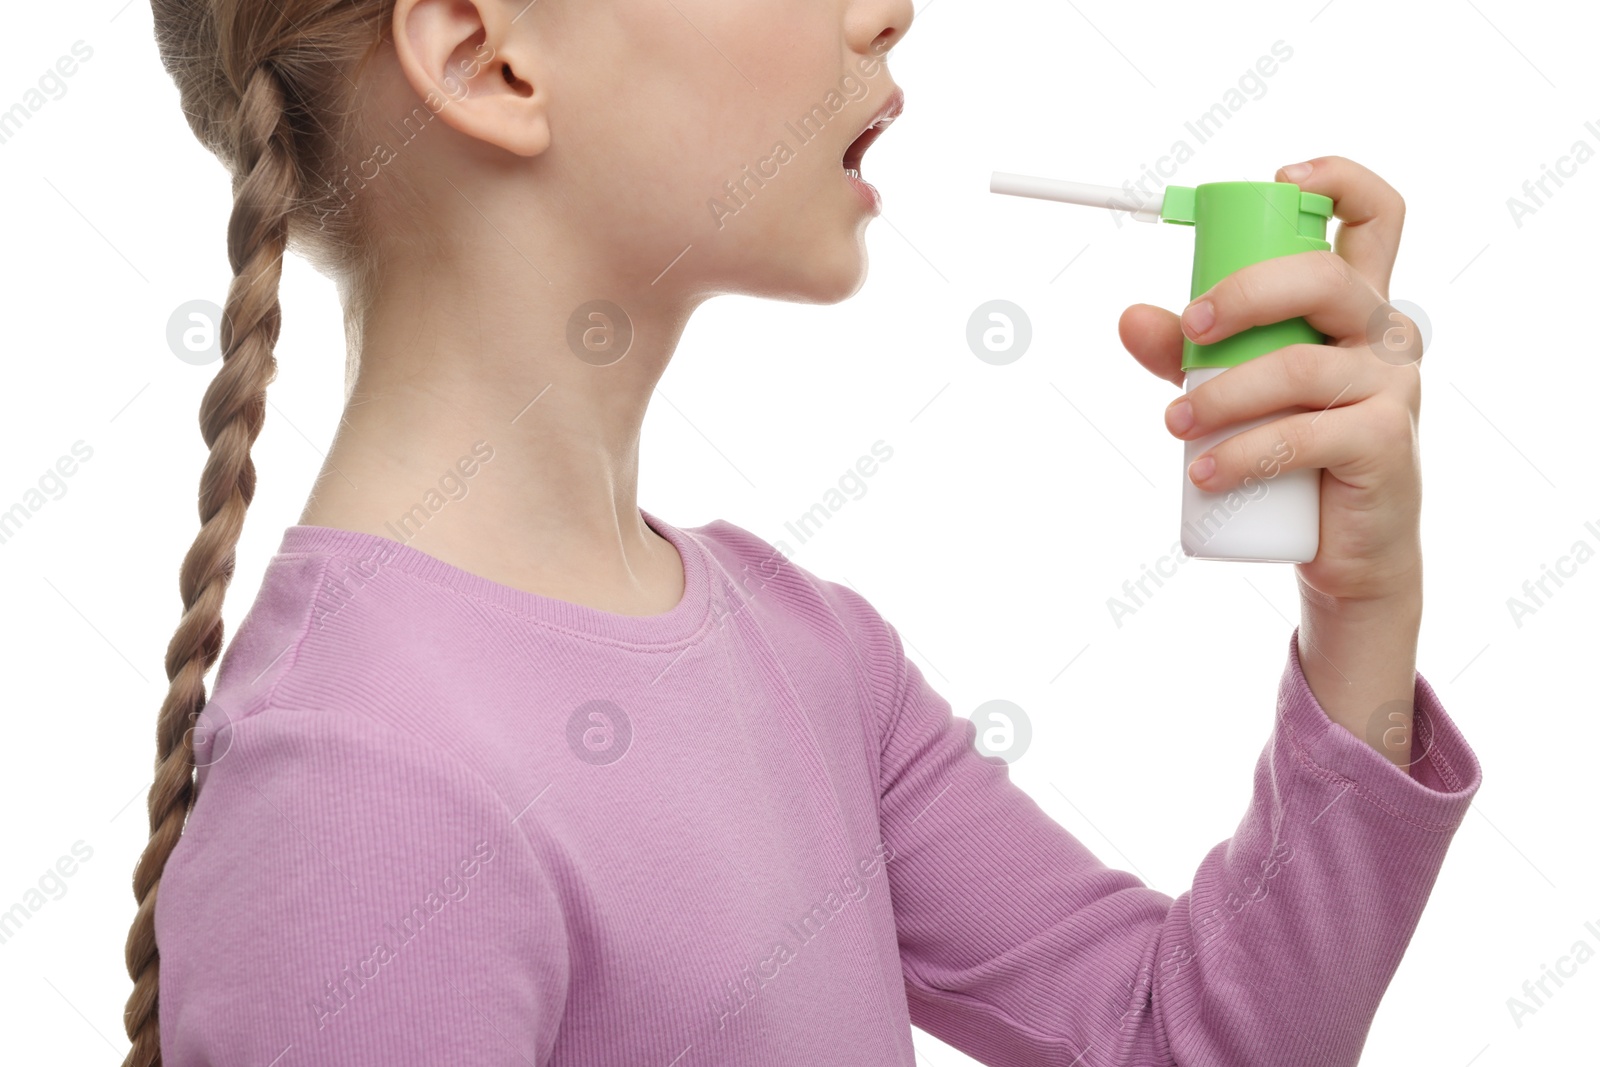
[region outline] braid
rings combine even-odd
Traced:
[[[169,688],[159,712],[154,782],[148,796],[150,836],[132,877],[137,910],[126,941],[126,965],[133,984],[123,1019],[132,1045],[123,1067],[160,1067],[159,962],[155,923],[159,883],[197,796],[192,728],[208,703],[204,678],[224,648],[223,600],[235,568],[235,551],[257,480],[250,452],[265,419],[266,389],[276,374],[274,350],[282,324],[278,293],[283,257],[292,246],[324,273],[351,282],[346,301],[362,301],[369,285],[374,226],[366,217],[379,197],[365,197],[347,210],[316,212],[351,145],[365,140],[355,79],[385,39],[395,0],[151,0],[157,42],[164,65],[180,92],[183,113],[195,135],[232,173],[234,202],[227,229],[227,248],[233,275],[219,332],[223,361],[202,399],[199,422],[209,453],[199,484],[200,529],[182,562],[179,577],[183,611],[164,658]],[[404,186],[391,179],[385,197],[399,202]]]
[[[154,912],[161,873],[180,836],[196,794],[191,726],[207,702],[204,678],[223,646],[222,602],[234,570],[236,547],[257,480],[250,451],[264,421],[266,388],[277,372],[273,352],[281,322],[278,288],[298,184],[285,91],[270,60],[253,68],[239,100],[233,156],[238,162],[234,204],[227,231],[228,253],[233,272],[220,333],[223,355],[221,368],[205,392],[198,421],[210,451],[199,485],[200,530],[183,561],[179,579],[184,611],[165,655],[169,689],[159,714],[154,782],[148,797],[150,837],[132,879],[138,909],[126,942],[126,964],[134,983],[125,1012],[126,1031],[133,1044],[123,1067],[159,1067],[161,1060],[158,1018],[159,955],[154,930]]]

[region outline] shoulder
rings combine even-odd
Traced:
[[[822,577],[796,562],[786,542],[772,543],[744,528],[725,519],[718,520],[683,531],[701,543],[734,582],[736,589],[748,595],[767,588],[796,602],[812,602],[824,607],[848,625],[874,627],[882,624],[882,619],[866,598],[848,585]]]
[[[201,785],[219,763],[202,750],[223,730],[288,745],[296,730],[323,731],[326,743],[348,745],[352,760],[366,748],[382,747],[395,757],[436,750],[467,764],[481,764],[482,775],[494,780],[493,761],[479,758],[491,747],[461,680],[479,673],[501,636],[494,607],[429,582],[425,569],[428,558],[395,542],[368,537],[354,546],[309,544],[311,533],[269,559],[256,597],[224,651],[209,701],[195,723],[194,738]],[[354,542],[355,535],[329,530],[330,536]]]
[[[705,546],[733,587],[731,592],[738,601],[758,611],[779,612],[815,631],[835,633],[846,641],[850,653],[873,680],[875,688],[888,690],[879,696],[889,697],[899,688],[903,650],[898,632],[865,596],[846,583],[828,579],[795,562],[786,542],[775,544],[724,518],[683,531]]]

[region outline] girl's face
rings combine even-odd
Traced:
[[[517,23],[528,36],[548,97],[549,147],[535,160],[544,199],[559,195],[560,241],[600,276],[620,279],[623,286],[701,296],[733,292],[811,302],[833,302],[855,293],[865,278],[864,229],[875,211],[870,190],[846,175],[846,155],[871,180],[872,160],[856,161],[873,121],[898,113],[899,91],[886,68],[885,55],[906,34],[914,15],[910,0],[538,0]]]

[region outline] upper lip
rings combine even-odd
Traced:
[[[843,161],[847,167],[858,167],[862,157],[867,149],[888,126],[903,112],[905,101],[903,90],[897,86],[890,94],[846,149]]]

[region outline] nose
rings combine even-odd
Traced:
[[[916,13],[911,0],[851,0],[846,15],[846,38],[851,49],[861,54],[881,57],[898,44],[909,29]]]

